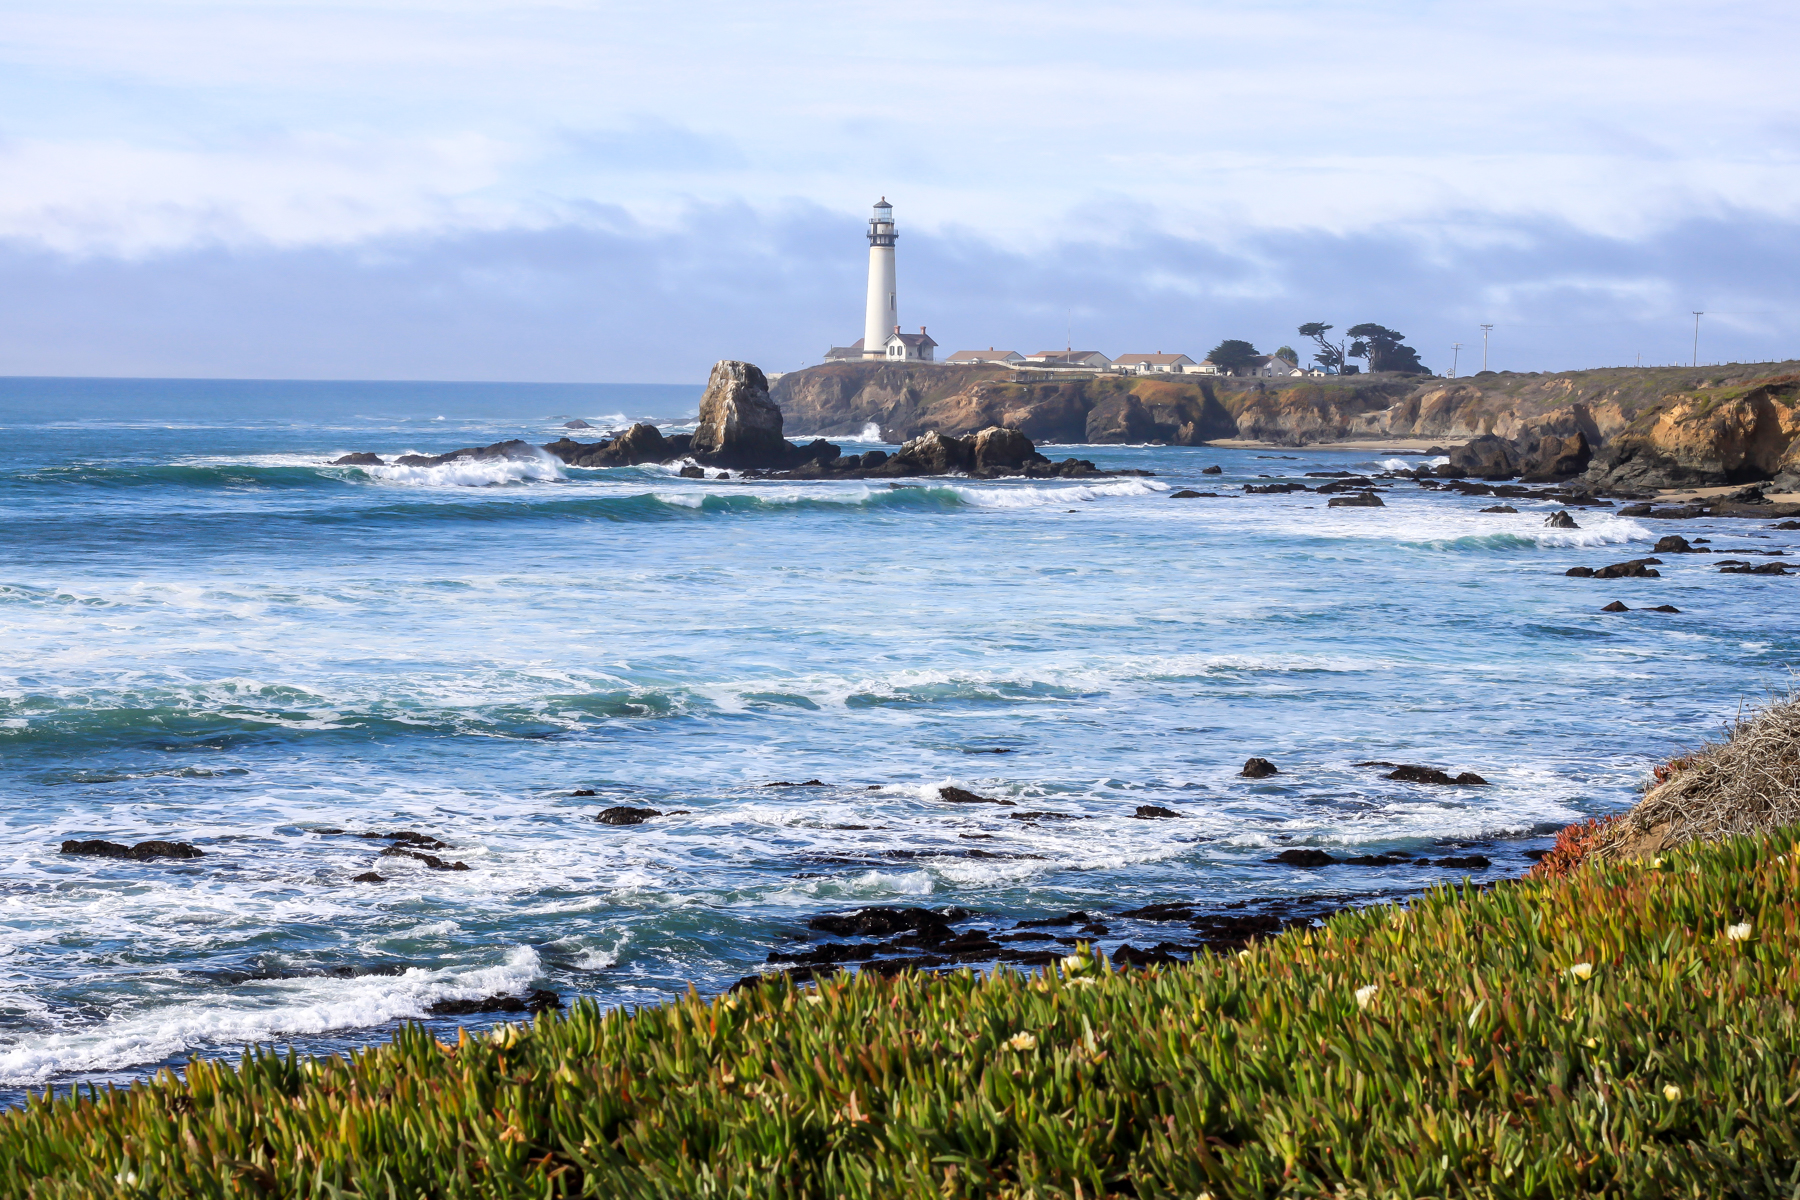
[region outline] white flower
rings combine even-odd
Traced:
[[[1665,860],[1660,857],[1654,857],[1649,864],[1651,870],[1660,870],[1665,864]]]
[[[1593,967],[1591,963],[1583,962],[1570,966],[1567,970],[1568,974],[1581,981],[1587,981],[1593,974]]]
[[[1237,954],[1238,959],[1249,959],[1253,957],[1251,951],[1247,950],[1240,950]]]
[[[1752,923],[1746,922],[1727,926],[1725,933],[1727,939],[1733,941],[1743,941],[1749,939],[1753,928]]]
[[[1683,1093],[1681,1087],[1671,1084],[1667,1084],[1662,1088],[1662,1093],[1666,1100],[1672,1103],[1677,1102],[1682,1099]]]
[[[806,1003],[813,1005],[819,1005],[825,1003],[825,997],[817,991],[811,991],[805,997]]]
[[[1097,986],[1097,981],[1088,977],[1079,977],[1066,980],[1068,986],[1077,987],[1090,987]]]
[[[1009,1039],[1007,1043],[1013,1050],[1023,1052],[1035,1049],[1038,1044],[1037,1038],[1031,1032],[1020,1032]]]
[[[1354,995],[1359,1009],[1366,1009],[1379,990],[1379,985],[1371,983],[1355,990]]]

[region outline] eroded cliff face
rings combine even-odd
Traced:
[[[1423,438],[1449,445],[1490,437],[1511,441],[1524,461],[1556,459],[1564,465],[1595,455],[1587,477],[1614,486],[1679,486],[1764,480],[1780,473],[1800,488],[1800,438],[1796,438],[1797,363],[1698,369],[1627,368],[1545,374],[1486,373],[1458,381],[1378,375],[1282,382],[1208,377],[1031,376],[1002,367],[959,368],[940,365],[834,364],[788,374],[772,390],[792,429],[808,435],[856,435],[873,422],[887,440],[904,441],[934,428],[959,437],[992,425],[1018,430],[1039,443],[1198,443],[1233,437],[1293,446],[1368,438]]]

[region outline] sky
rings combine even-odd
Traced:
[[[1402,331],[1435,371],[1480,369],[1484,323],[1494,369],[1541,370],[1690,360],[1698,320],[1701,362],[1800,357],[1800,114],[1790,68],[1800,17],[1784,3],[1112,3],[599,3],[588,0],[359,0],[354,4],[234,0],[0,0],[0,374],[694,382],[727,356],[790,371],[861,335],[868,207],[882,195],[896,205],[901,322],[956,348],[1204,352],[1224,337],[1298,346],[1298,324],[1377,322]]]

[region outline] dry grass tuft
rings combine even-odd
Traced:
[[[1658,768],[1643,799],[1607,831],[1607,836],[1592,849],[1596,857],[1616,859],[1632,857],[1691,842],[1710,842],[1734,835],[1760,833],[1800,822],[1800,694],[1790,693],[1747,717],[1741,716],[1722,741],[1709,743]]]

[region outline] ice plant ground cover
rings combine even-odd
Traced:
[[[589,1007],[447,1046],[417,1027],[350,1059],[251,1054],[237,1067],[202,1063],[129,1090],[34,1102],[0,1117],[0,1194],[7,1196],[213,1196],[996,1197],[1495,1196],[1789,1196],[1800,1182],[1799,856],[1790,830],[1677,849],[1651,862],[1592,862],[1563,877],[1438,890],[1407,907],[1373,906],[1232,955],[1124,975],[1080,957],[1043,976],[845,977],[811,991],[782,983],[632,1012]]]

